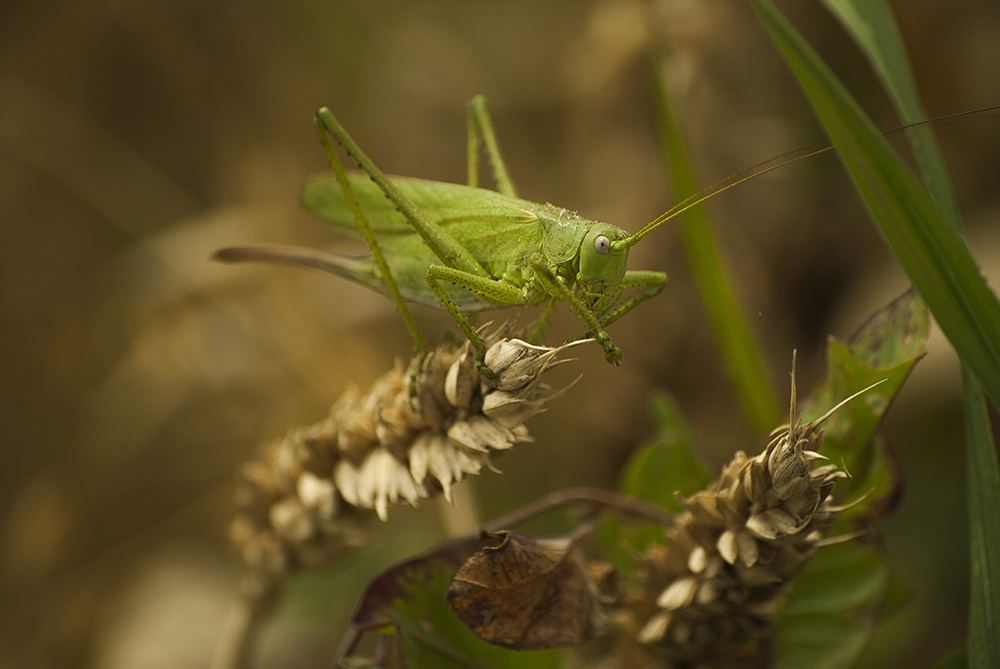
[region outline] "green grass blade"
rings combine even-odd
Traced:
[[[824,64],[767,0],[750,1],[804,88],[878,226],[902,266],[927,303],[937,322],[963,361],[972,369],[994,403],[1000,404],[1000,304],[987,286],[960,235],[951,228],[921,183]]]
[[[851,35],[869,60],[875,73],[881,80],[904,124],[914,124],[926,119],[921,106],[901,37],[890,9],[884,0],[821,0]],[[948,221],[957,229],[959,220],[958,210],[944,163],[930,127],[925,124],[907,129],[907,134],[913,147],[929,190]]]
[[[680,215],[681,229],[687,255],[721,351],[748,419],[757,433],[765,434],[782,422],[783,416],[774,390],[767,377],[762,357],[741,314],[726,274],[703,206],[694,206]],[[656,60],[654,82],[657,118],[665,157],[672,178],[674,195],[679,201],[698,192],[690,157],[667,90],[662,61]]]
[[[970,614],[968,656],[968,666],[977,669],[1000,666],[1000,539],[1000,470],[992,436],[987,408],[982,392],[967,369],[963,369],[963,389],[965,395],[971,573]]]
[[[971,590],[970,603],[969,658],[971,666],[981,668],[1000,666],[1000,584],[1000,523],[996,522],[996,513],[1000,506],[1000,477],[989,422],[981,390],[968,369],[963,366],[963,389],[968,469],[968,499],[970,520]],[[899,34],[885,0],[824,0],[825,4],[841,21],[868,57],[876,73],[883,81],[891,99],[905,122],[912,123],[924,119]],[[956,231],[962,225],[944,164],[929,128],[921,126],[909,130],[909,137],[929,188],[946,218]]]

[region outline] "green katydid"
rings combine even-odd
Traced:
[[[303,199],[307,208],[329,222],[362,234],[367,240],[373,256],[359,260],[299,249],[256,247],[224,249],[216,255],[221,260],[274,260],[319,267],[392,296],[421,352],[427,351],[426,341],[409,314],[405,301],[433,304],[447,308],[481,357],[484,353],[482,342],[463,312],[495,307],[545,305],[545,311],[531,338],[536,341],[556,305],[565,299],[586,325],[589,335],[600,343],[609,362],[619,365],[622,355],[603,328],[662,290],[668,278],[664,272],[626,270],[628,249],[666,219],[661,217],[633,236],[615,225],[585,219],[565,209],[520,199],[503,163],[484,97],[478,95],[470,101],[468,143],[469,185],[461,185],[385,176],[358,147],[329,110],[323,107],[316,115],[316,128],[336,174],[317,178],[308,183]],[[499,191],[477,188],[479,144],[483,144]],[[333,137],[359,165],[364,172],[346,175],[328,137]],[[623,290],[641,288],[637,294],[622,302]]]
[[[505,306],[546,306],[530,340],[536,341],[556,305],[564,299],[587,326],[587,334],[601,345],[609,362],[619,365],[622,353],[603,329],[662,290],[668,278],[664,272],[627,270],[628,250],[648,233],[685,210],[718,193],[783,165],[831,149],[827,147],[763,168],[752,168],[718,183],[685,200],[632,235],[614,225],[585,219],[565,209],[520,199],[505,167],[484,97],[476,95],[468,105],[468,186],[385,175],[360,149],[329,110],[321,107],[315,118],[316,129],[336,175],[316,177],[308,183],[302,200],[308,209],[330,223],[363,235],[372,254],[370,258],[354,259],[301,248],[256,246],[223,249],[215,256],[224,261],[265,260],[317,267],[387,294],[397,305],[421,355],[430,350],[405,302],[409,301],[446,307],[475,348],[480,362],[485,352],[482,341],[463,312]],[[497,191],[478,188],[478,160],[481,143],[493,173]],[[347,175],[338,158],[331,137],[357,162],[363,172]],[[623,302],[625,289],[640,291]]]

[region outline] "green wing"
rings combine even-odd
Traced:
[[[500,266],[537,254],[541,248],[543,233],[539,215],[545,216],[552,207],[505,196],[493,191],[460,185],[409,178],[390,177],[403,193],[429,220],[445,229],[493,274],[492,266]],[[350,174],[351,184],[383,250],[390,254],[434,256],[412,229],[403,216],[365,174]],[[324,220],[357,234],[357,225],[334,176],[325,174],[312,178],[306,185],[302,200],[307,209]]]

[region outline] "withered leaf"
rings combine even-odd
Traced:
[[[608,629],[591,574],[607,575],[603,570],[590,568],[571,542],[565,540],[542,542],[507,530],[484,536],[486,546],[470,558],[455,576],[447,595],[447,604],[475,634],[489,643],[516,650],[533,650],[576,645],[601,635]]]

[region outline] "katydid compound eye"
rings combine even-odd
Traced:
[[[608,253],[610,249],[610,241],[605,235],[601,235],[596,238],[594,243],[595,249],[598,253],[603,255]]]

